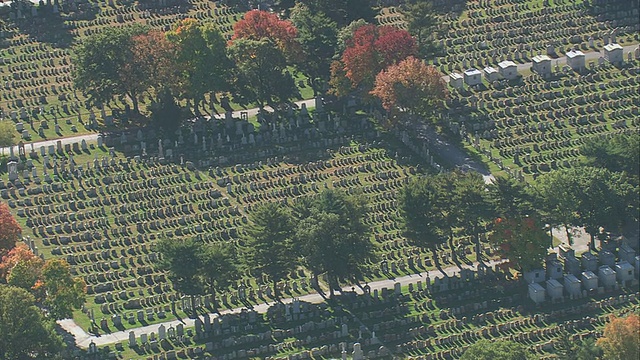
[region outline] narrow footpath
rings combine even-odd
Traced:
[[[149,334],[152,332],[158,332],[159,323],[142,327],[96,336],[87,333],[71,319],[57,321],[61,327],[75,337],[76,345],[81,348],[87,348],[92,341],[99,347],[128,340],[130,331],[133,331],[138,338],[141,334]],[[371,291],[384,288],[393,289],[396,282],[404,286],[410,283],[415,283],[419,280],[425,280],[427,275],[432,279],[437,276],[441,276],[445,274],[449,276],[459,273],[461,269],[471,269],[476,270],[477,262],[472,265],[460,266],[453,266],[437,270],[390,279],[368,283]],[[305,302],[312,303],[320,303],[326,300],[316,292],[298,297],[282,299],[282,303],[290,303],[295,299]],[[185,319],[169,321],[162,323],[166,328],[175,327],[181,323],[186,327],[193,327],[196,319],[186,318]],[[269,302],[252,306],[253,311],[263,314],[276,302]],[[238,308],[221,311],[221,314],[238,313],[247,307],[240,307]],[[357,294],[362,294],[362,290],[358,287],[344,286],[342,291],[350,291],[355,290]],[[484,264],[491,267],[504,261],[500,260],[498,261],[490,261]],[[212,313],[208,316],[217,317],[217,313]]]

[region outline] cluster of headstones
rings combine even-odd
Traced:
[[[616,37],[621,37],[627,34],[634,34],[637,30],[638,5],[630,7],[628,3],[621,1],[603,3],[588,9],[584,4],[555,2],[551,4],[541,4],[541,8],[533,8],[533,4],[506,0],[497,2],[485,1],[468,3],[469,17],[461,20],[456,17],[449,21],[443,21],[438,32],[439,43],[448,54],[435,63],[442,63],[441,71],[446,74],[461,64],[463,70],[470,66],[481,67],[505,61],[526,62],[533,58],[537,52],[544,51],[551,56],[559,52],[565,52],[561,47],[577,45],[585,49],[596,46],[594,39],[603,40],[604,44],[616,42]]]
[[[635,89],[639,81],[637,66],[618,69],[605,64],[581,76],[570,72],[557,76],[556,80],[546,81],[534,75],[526,77],[522,84],[474,94],[468,97],[458,96],[448,102],[451,117],[460,120],[449,125],[452,131],[459,133],[481,152],[500,165],[503,158],[512,158],[523,173],[535,174],[557,168],[572,166],[578,155],[577,147],[590,136],[610,136],[616,133],[633,131],[637,125],[636,118],[640,114],[638,106],[634,103]],[[576,133],[581,136],[577,139],[570,139]],[[517,169],[514,173],[521,177]],[[467,114],[468,110],[472,112],[471,116]]]

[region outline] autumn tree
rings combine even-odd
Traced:
[[[33,271],[34,274],[28,274],[29,277],[35,275],[37,277],[43,264],[42,260],[33,253],[26,244],[19,242],[0,259],[0,282],[6,282],[9,275],[16,265],[21,262],[28,264],[32,264],[37,265],[38,270]],[[26,287],[20,286],[26,288],[33,286],[35,279]]]
[[[395,113],[407,112],[412,115],[416,115],[426,118],[433,118],[437,109],[441,108],[448,93],[446,85],[437,69],[414,57],[410,56],[397,64],[393,64],[379,72],[376,77],[374,87],[371,94],[379,98],[387,111]]]
[[[265,275],[272,281],[274,298],[279,299],[277,283],[288,275],[288,273],[296,268],[298,262],[297,257],[293,250],[294,223],[289,209],[278,203],[265,203],[249,214],[250,223],[244,237],[244,243],[242,256],[245,267],[256,276]]]
[[[83,92],[88,98],[89,104],[100,106],[108,103],[118,96],[128,96],[132,103],[134,111],[138,112],[138,97],[147,89],[143,89],[145,82],[141,84],[139,81],[141,77],[136,69],[126,70],[127,66],[133,58],[132,37],[143,34],[148,30],[144,26],[137,25],[122,27],[104,27],[102,31],[86,38],[73,49],[72,61],[74,66],[72,74],[75,87]]]
[[[10,212],[9,208],[4,202],[0,202],[0,256],[1,256],[14,247],[16,243],[21,237],[21,227]]]
[[[619,360],[638,359],[640,355],[640,317],[635,314],[630,314],[623,318],[612,316],[604,329],[604,334],[597,342],[604,352],[604,359]]]
[[[549,245],[549,235],[541,225],[533,217],[516,217],[512,218],[497,218],[494,225],[493,232],[490,236],[490,240],[494,246],[498,247],[500,252],[503,257],[509,260],[511,266],[522,273],[541,267],[547,254],[547,249]]]
[[[277,15],[266,11],[256,10],[252,10],[244,14],[243,18],[234,24],[234,33],[231,40],[232,43],[240,39],[245,39],[259,41],[265,39],[270,39],[283,54],[289,63],[295,63],[301,60],[302,53],[300,45],[297,40],[297,30],[291,21],[279,19]]]
[[[218,28],[211,22],[200,24],[196,19],[184,19],[177,23],[173,29],[166,34],[167,38],[178,47],[178,55],[176,61],[180,66],[180,72],[178,84],[180,97],[193,102],[194,112],[198,114],[201,103],[206,93],[225,91],[229,89],[229,79],[228,74],[232,66],[226,52],[226,42]]]
[[[283,54],[271,40],[265,39],[260,40],[238,39],[233,42],[229,50],[231,57],[235,61],[234,80],[234,101],[244,105],[255,103],[262,109],[267,105],[276,108],[281,104],[285,103],[299,94],[292,76],[287,68],[287,63]]]
[[[336,51],[337,35],[337,28],[336,23],[332,21],[322,11],[312,12],[308,6],[301,3],[297,3],[291,12],[291,20],[297,29],[297,40],[300,44],[304,55],[305,61],[299,62],[298,66],[301,71],[306,74],[310,81],[311,86],[316,95],[323,92],[324,86],[329,79],[331,60]]]
[[[0,284],[0,335],[0,358],[8,360],[37,359],[60,359],[64,344],[61,337],[55,333],[53,320],[45,319],[41,310],[36,306],[34,296],[24,289]]]
[[[351,82],[353,88],[361,88],[366,90],[365,95],[372,88],[376,75],[388,66],[399,62],[416,52],[415,41],[407,31],[390,26],[377,26],[369,24],[360,27],[355,30],[352,38],[348,40],[346,48],[342,54],[341,60],[346,76]]]

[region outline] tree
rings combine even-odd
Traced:
[[[303,218],[299,218],[296,235],[299,242],[304,263],[313,273],[316,277],[323,273],[327,275],[330,291],[330,296],[334,296],[334,289],[339,287],[340,281],[351,280],[357,280],[362,277],[363,270],[366,263],[374,258],[373,247],[369,238],[370,230],[363,220],[366,214],[366,207],[363,197],[349,196],[344,192],[335,190],[325,190],[312,198],[310,216]]]
[[[437,69],[413,57],[409,56],[397,64],[393,64],[378,73],[371,94],[378,97],[387,111],[394,113],[406,112],[423,117],[433,117],[436,110],[441,107],[448,94],[446,85]]]
[[[547,255],[547,249],[549,245],[549,235],[544,229],[534,218],[528,217],[520,218],[497,218],[495,221],[493,232],[490,236],[490,240],[494,245],[499,247],[499,250],[503,257],[508,259],[512,267],[523,273],[541,267]]]
[[[604,168],[584,167],[575,168],[563,169],[546,174],[540,177],[537,182],[537,188],[542,199],[542,203],[547,212],[558,217],[567,223],[576,226],[583,226],[585,230],[591,237],[591,247],[595,246],[594,240],[601,233],[600,228],[609,231],[617,231],[621,229],[629,218],[638,219],[638,188],[627,181],[625,173],[612,173]]]
[[[136,94],[142,94],[154,88],[156,95],[164,88],[175,88],[177,85],[180,66],[176,61],[178,54],[178,47],[173,43],[169,41],[163,32],[156,30],[150,30],[148,32],[132,36],[131,41],[131,57],[121,70],[123,77],[130,80],[133,84],[130,88],[134,89],[131,95]],[[132,97],[134,110],[138,109],[137,97]]]
[[[178,46],[177,64],[181,64],[181,71],[179,85],[181,99],[193,100],[195,113],[199,113],[199,107],[206,93],[225,91],[229,89],[229,79],[228,74],[232,66],[226,52],[226,43],[219,29],[211,22],[200,24],[194,19],[184,19],[177,23],[172,31],[167,32],[166,37],[172,42]]]
[[[515,342],[503,340],[495,340],[491,341],[487,340],[480,340],[467,348],[467,349],[460,358],[462,360],[492,360],[496,359],[505,360],[531,360],[535,358],[526,349],[523,345]]]
[[[431,39],[437,23],[437,18],[433,9],[431,1],[419,0],[407,1],[402,10],[405,20],[407,24],[407,28],[410,34],[415,37],[418,50],[421,55],[425,57],[431,53],[434,46]]]
[[[342,54],[347,47],[351,42],[353,37],[356,30],[361,27],[369,23],[363,19],[359,19],[353,21],[347,25],[341,28],[339,28],[337,36],[337,49],[336,54]]]
[[[203,291],[202,281],[200,279],[202,244],[191,238],[185,239],[176,239],[162,238],[156,244],[156,251],[161,255],[160,260],[157,264],[157,268],[167,272],[168,276],[176,290],[190,297],[191,301],[192,317],[198,316],[195,304],[195,295],[200,295]]]
[[[138,97],[145,89],[141,88],[145,85],[138,82],[142,76],[134,71],[124,71],[133,57],[132,48],[132,37],[146,32],[146,27],[137,25],[122,27],[106,27],[100,32],[87,37],[73,49],[72,61],[74,66],[73,73],[74,86],[87,96],[89,104],[101,106],[110,102],[117,96],[128,96],[133,103],[134,111],[138,111]]]
[[[496,217],[507,217],[514,216],[519,217],[527,215],[534,216],[533,198],[524,186],[522,182],[518,182],[512,178],[501,176],[496,176],[492,182],[488,186],[488,200],[495,211]]]
[[[458,177],[455,188],[455,193],[453,197],[453,206],[457,207],[458,217],[458,224],[463,230],[466,235],[471,235],[476,245],[476,254],[481,255],[479,234],[485,230],[484,223],[492,218],[494,212],[486,196],[486,188],[483,177],[478,172],[467,172]]]
[[[602,349],[604,353],[604,359],[611,360],[617,360],[638,359],[640,354],[640,317],[635,314],[630,314],[623,318],[612,316],[609,322],[605,327],[603,336],[596,342]]]
[[[308,6],[301,3],[297,3],[291,12],[291,20],[298,30],[297,35],[297,40],[300,44],[304,55],[305,61],[299,63],[298,67],[308,76],[310,83],[315,95],[323,92],[325,83],[329,80],[331,60],[336,51],[337,39],[337,28],[336,23],[332,21],[326,16],[324,12],[311,12]]]
[[[373,21],[375,14],[370,0],[309,0],[304,2],[308,5],[312,12],[324,11],[332,21],[336,22],[339,27],[342,27],[358,19],[363,19],[367,21]]]
[[[53,322],[44,319],[40,310],[34,304],[35,300],[33,296],[24,289],[0,284],[0,335],[0,358],[8,360],[17,360],[37,358],[42,359],[59,359],[64,346],[62,340],[54,331]]]
[[[0,259],[0,282],[7,282],[10,275],[18,263],[23,263],[27,265],[31,268],[32,274],[25,274],[25,276],[31,276],[35,275],[35,279],[27,286],[18,286],[28,289],[34,284],[39,275],[44,262],[31,251],[25,243],[18,243]],[[23,281],[17,278],[13,280],[23,283]]]
[[[270,39],[283,54],[289,63],[295,63],[301,60],[302,51],[300,45],[297,40],[297,29],[291,21],[285,20],[280,20],[277,15],[266,11],[252,10],[244,14],[243,18],[234,24],[234,33],[231,40],[233,44],[234,40],[242,39],[246,39],[259,41],[265,39]]]
[[[14,146],[16,142],[16,131],[14,126],[12,122],[6,121],[0,121],[0,148],[5,147]]]
[[[427,248],[432,250],[434,261],[438,264],[437,250],[437,246],[445,241],[444,235],[439,231],[441,222],[443,222],[442,213],[438,208],[440,199],[438,198],[440,195],[434,181],[433,177],[421,177],[411,179],[410,182],[401,188],[398,195],[398,204],[400,215],[402,219],[404,234],[412,245],[422,248]]]
[[[16,243],[21,237],[21,227],[15,219],[10,212],[9,208],[4,202],[0,202],[0,256],[1,256],[14,247]]]
[[[568,332],[563,332],[554,345],[554,352],[559,360],[591,360],[601,358],[602,354],[602,350],[596,345],[596,341],[592,338],[588,338],[580,341],[573,341],[570,337]]]
[[[224,246],[215,243],[211,243],[204,246],[201,256],[202,275],[207,286],[208,286],[213,297],[213,309],[217,311],[216,294],[218,290],[227,288],[232,282],[239,277],[238,269],[236,265],[234,254],[228,246]]]
[[[588,166],[600,168],[605,168],[613,172],[619,172],[624,171],[633,176],[638,177],[640,172],[640,136],[635,133],[630,135],[622,134],[615,134],[612,138],[596,137],[590,138],[581,146],[580,151],[586,158],[584,162]]]
[[[34,291],[44,294],[43,306],[48,311],[51,318],[58,320],[72,317],[73,309],[79,309],[85,302],[86,285],[81,278],[72,276],[70,266],[66,261],[57,259],[52,259],[46,261],[41,271],[41,279],[34,284]]]
[[[372,88],[376,75],[383,69],[390,65],[401,61],[411,55],[414,55],[416,50],[415,42],[407,31],[398,29],[390,26],[377,26],[369,24],[360,27],[355,30],[352,38],[348,41],[347,46],[342,55],[341,59],[347,77],[351,82],[354,88],[362,87],[367,93]]]
[[[246,105],[256,102],[261,110],[267,105],[276,108],[278,104],[286,103],[295,96],[299,94],[292,76],[287,70],[286,59],[274,43],[267,39],[257,40],[239,39],[234,41],[229,50],[236,67],[234,90],[234,101]]]
[[[245,266],[255,275],[260,274],[267,275],[272,282],[274,297],[280,299],[276,283],[287,276],[289,272],[295,269],[297,265],[297,255],[293,253],[293,243],[294,227],[292,218],[288,209],[277,203],[266,203],[249,214],[250,224],[247,229],[244,239],[244,249],[243,258]]]

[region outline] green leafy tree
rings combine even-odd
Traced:
[[[430,55],[434,49],[434,45],[432,39],[432,34],[433,34],[438,21],[432,6],[432,2],[428,0],[411,0],[406,3],[402,9],[403,14],[406,22],[408,31],[415,37],[419,53],[424,57]]]
[[[257,40],[239,39],[234,41],[229,50],[236,67],[234,82],[234,100],[239,103],[245,105],[256,102],[261,110],[267,105],[276,108],[281,104],[285,103],[299,94],[292,76],[287,69],[287,63],[283,54],[274,43],[267,39]]]
[[[443,243],[446,236],[439,231],[441,229],[439,225],[443,222],[442,213],[439,209],[439,193],[433,177],[416,177],[400,189],[398,196],[398,203],[399,211],[402,221],[404,234],[412,245],[423,248],[431,249],[434,259],[437,265],[437,246]]]
[[[497,217],[506,217],[517,216],[534,215],[534,199],[522,182],[518,182],[512,178],[501,176],[496,176],[492,182],[488,186],[487,198]]]
[[[158,241],[156,245],[156,251],[161,255],[160,260],[157,264],[157,268],[167,272],[168,276],[176,290],[190,297],[191,301],[192,317],[198,316],[195,304],[195,295],[199,295],[203,293],[203,285],[201,279],[201,273],[202,266],[201,262],[202,244],[194,239],[175,239],[163,238]]]
[[[139,80],[145,75],[138,72],[123,71],[133,59],[132,40],[134,36],[143,34],[147,31],[145,27],[137,25],[122,27],[106,27],[100,32],[87,37],[73,49],[72,60],[74,66],[72,75],[75,87],[83,92],[88,98],[89,104],[101,106],[108,103],[118,96],[128,96],[132,102],[134,111],[138,111],[138,98],[146,89],[147,83]]]
[[[370,0],[309,0],[304,2],[313,12],[317,12],[321,11],[325,12],[332,21],[336,22],[339,27],[342,27],[356,20],[361,19],[368,21],[373,21],[375,14]]]
[[[336,51],[337,41],[337,28],[336,23],[328,18],[325,13],[320,11],[316,12],[310,11],[309,7],[301,3],[297,3],[291,12],[291,20],[297,29],[297,40],[301,45],[305,60],[298,65],[302,72],[306,74],[310,80],[310,83],[315,95],[323,92],[324,86],[329,79],[331,60]]]
[[[574,167],[576,168],[563,169],[546,174],[540,177],[537,182],[537,188],[541,197],[543,206],[551,216],[560,219],[561,223],[584,227],[586,232],[590,234],[592,247],[596,246],[594,240],[600,233],[600,228],[609,231],[619,231],[628,219],[638,219],[638,187],[631,184],[623,173],[612,173],[606,169],[590,167]]]
[[[242,257],[246,268],[255,275],[267,275],[273,284],[274,298],[279,299],[277,283],[288,275],[297,265],[297,257],[293,250],[294,223],[289,209],[277,203],[266,203],[249,214],[250,224],[247,229],[244,239],[244,250]]]
[[[64,346],[61,338],[54,332],[54,322],[44,318],[40,309],[36,306],[34,297],[26,290],[12,286],[0,285],[0,335],[0,358],[8,360],[36,359],[60,359]]]
[[[14,126],[12,122],[6,121],[0,121],[0,147],[5,147],[14,146],[16,143],[16,131]]]
[[[227,288],[231,283],[239,277],[239,273],[237,268],[234,254],[231,248],[220,244],[213,243],[205,245],[201,255],[202,276],[204,277],[204,281],[208,287],[213,297],[213,302],[214,310],[217,310],[216,295],[219,290]]]
[[[81,278],[72,276],[70,266],[66,261],[57,259],[52,259],[46,261],[41,271],[41,280],[36,282],[34,286],[34,290],[45,294],[43,304],[44,308],[48,311],[51,318],[58,320],[72,317],[74,309],[78,309],[84,304],[86,296],[86,285]]]
[[[591,360],[600,358],[602,355],[602,350],[596,345],[596,341],[592,338],[588,338],[584,340],[576,341],[571,341],[569,334],[566,332],[559,337],[557,342],[554,345],[554,352],[559,360]]]
[[[225,91],[229,89],[229,79],[228,74],[232,66],[226,51],[226,41],[217,27],[211,22],[200,24],[196,19],[184,19],[176,24],[172,31],[167,32],[166,37],[178,47],[177,63],[181,65],[178,87],[181,98],[193,101],[195,113],[198,114],[200,105],[207,93]]]
[[[374,258],[373,247],[369,238],[370,230],[363,220],[366,214],[366,206],[363,197],[349,196],[345,192],[334,190],[325,190],[312,199],[310,215],[301,219],[297,228],[296,237],[300,244],[303,261],[316,277],[323,273],[327,275],[330,291],[330,296],[334,296],[334,289],[338,288],[341,281],[351,280],[356,281],[361,278],[366,263]]]
[[[533,360],[534,356],[528,352],[526,348],[521,344],[515,342],[503,340],[481,340],[468,347],[460,359],[463,360],[493,360],[497,359],[504,360]]]
[[[479,234],[484,231],[486,222],[490,221],[493,217],[494,212],[486,195],[486,186],[483,178],[478,172],[468,172],[462,174],[458,179],[455,189],[454,202],[453,206],[458,207],[458,225],[463,229],[464,233],[471,236],[476,244],[476,253],[480,255],[480,243]]]
[[[597,137],[588,139],[580,148],[581,153],[586,157],[585,162],[586,165],[600,168],[605,168],[613,172],[619,172],[624,171],[637,178],[640,172],[640,135],[634,133],[629,135],[623,134],[617,134],[611,138]]]
[[[509,260],[511,267],[523,273],[541,267],[547,255],[547,250],[549,243],[549,236],[542,226],[534,219],[530,217],[522,218],[498,218],[495,222],[493,232],[490,236],[490,240],[499,250],[503,257]]]

